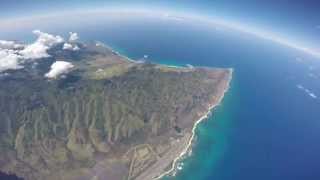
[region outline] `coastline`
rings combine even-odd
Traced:
[[[173,159],[172,164],[168,166],[170,169],[161,173],[159,173],[160,175],[151,179],[158,180],[168,175],[173,172],[177,169],[177,164],[182,158],[186,156],[188,152],[190,152],[191,149],[193,144],[195,135],[195,131],[199,123],[200,123],[204,120],[207,119],[214,109],[215,108],[221,103],[224,97],[224,96],[228,91],[230,87],[230,84],[232,80],[233,70],[234,72],[233,68],[228,68],[230,75],[229,73],[228,79],[227,79],[223,89],[219,95],[218,99],[215,100],[210,102],[207,109],[200,118],[196,121],[192,127],[191,133],[191,137],[187,140],[187,144],[179,154],[176,158]],[[137,60],[132,59],[130,58],[126,55],[121,54],[121,53],[110,46],[99,42],[100,44],[109,49],[115,54],[120,57],[123,58],[129,62],[134,63],[144,63],[144,62]],[[159,65],[171,68],[182,69],[190,69],[194,68],[193,66],[188,64],[185,66],[177,65],[163,64],[159,64]]]
[[[95,41],[95,45],[98,46],[102,46],[108,49],[113,53],[122,58],[125,59],[130,62],[135,63],[139,63],[139,61],[137,61],[128,57],[128,56],[123,55],[118,51],[116,50],[112,47],[104,43],[99,41]]]
[[[195,131],[199,123],[208,118],[210,114],[222,101],[225,95],[228,91],[230,87],[231,79],[232,81],[233,69],[231,68],[229,69],[230,73],[230,74],[228,78],[226,86],[223,91],[219,98],[216,102],[213,102],[213,104],[209,105],[207,112],[197,120],[194,124],[192,128],[192,134],[189,140],[187,145],[184,149],[173,161],[170,169],[164,172],[159,176],[154,178],[154,180],[158,180],[171,173],[176,170],[176,166],[178,162],[179,161],[188,153],[192,146],[195,135]]]
[[[130,58],[126,55],[124,55],[120,52],[116,50],[112,47],[106,44],[99,41],[96,41],[96,45],[99,46],[103,46],[107,48],[114,53],[122,58],[126,59],[128,62],[135,63],[143,63],[144,61],[135,60],[131,58]],[[157,65],[165,66],[170,68],[185,69],[189,69],[194,68],[193,65],[192,68],[190,64],[186,64],[185,66],[181,65],[176,65],[164,64],[161,63]]]

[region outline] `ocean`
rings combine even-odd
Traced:
[[[181,168],[176,175],[162,178],[168,180],[243,180],[271,180],[297,179],[306,180],[318,180],[320,176],[319,166],[320,158],[320,144],[318,140],[320,133],[319,111],[320,107],[320,86],[319,81],[320,65],[318,60],[310,56],[297,51],[254,36],[206,24],[176,21],[168,21],[147,19],[128,23],[120,23],[113,26],[99,26],[95,29],[89,28],[82,32],[90,39],[94,38],[104,42],[123,54],[133,59],[140,59],[147,55],[147,61],[165,64],[182,66],[189,64],[196,66],[225,67],[235,68],[231,87],[220,105],[214,111],[210,117],[199,125],[196,131],[196,137],[191,155],[180,161]]]
[[[196,136],[191,155],[186,157],[179,162],[182,168],[176,175],[162,178],[166,180],[287,180],[319,180],[320,145],[319,141],[320,133],[320,86],[319,82],[320,74],[320,60],[308,55],[257,37],[228,29],[199,22],[189,22],[185,20],[176,20],[145,18],[116,21],[109,21],[107,18],[98,23],[83,24],[78,26],[69,25],[65,27],[48,29],[52,33],[65,34],[69,31],[78,32],[82,41],[98,40],[107,44],[128,57],[138,60],[148,56],[145,60],[163,64],[183,66],[189,64],[196,66],[203,66],[233,68],[234,70],[231,86],[220,105],[215,109],[210,117],[199,124],[196,131]]]

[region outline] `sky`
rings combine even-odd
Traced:
[[[15,18],[38,16],[61,12],[84,11],[100,8],[118,8],[141,9],[161,9],[190,14],[202,15],[208,18],[228,19],[250,29],[260,29],[266,32],[271,32],[285,39],[289,39],[302,46],[310,47],[316,51],[320,51],[320,0],[228,0],[157,0],[111,0],[107,1],[97,0],[57,0],[53,1],[47,0],[41,0],[37,1],[31,0],[1,0],[0,11],[0,21]]]

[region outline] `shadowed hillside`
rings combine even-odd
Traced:
[[[148,63],[135,63],[129,61],[105,47],[100,47],[93,45],[84,46],[78,45],[82,47],[81,53],[75,54],[57,50],[52,52],[53,56],[39,64],[40,70],[36,70],[32,68],[10,72],[10,76],[0,77],[0,115],[1,119],[0,134],[0,169],[5,172],[13,173],[26,179],[89,179],[94,177],[99,178],[98,174],[104,174],[112,179],[135,179],[151,165],[159,163],[161,158],[167,158],[162,163],[167,168],[174,159],[167,157],[169,153],[174,157],[178,152],[171,151],[178,148],[171,143],[181,140],[177,145],[183,148],[190,136],[194,123],[204,112],[208,111],[208,106],[212,104],[219,99],[227,86],[231,74],[229,70],[202,68],[174,68]],[[47,80],[43,75],[49,63],[57,60],[70,60],[75,66],[74,70],[68,74],[57,79]]]

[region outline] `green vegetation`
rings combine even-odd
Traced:
[[[27,179],[60,179],[51,174],[68,172],[70,170],[92,167],[97,163],[96,154],[102,154],[106,157],[113,153],[116,158],[121,150],[126,151],[133,145],[149,141],[158,136],[169,136],[171,132],[179,134],[186,128],[191,128],[199,110],[203,109],[216,94],[221,81],[226,80],[229,74],[227,70],[215,69],[184,69],[166,68],[151,64],[137,64],[128,62],[123,64],[101,64],[101,54],[98,53],[100,65],[96,67],[92,65],[85,66],[86,59],[91,58],[91,64],[95,62],[96,53],[77,63],[81,68],[62,79],[51,81],[46,80],[39,76],[29,76],[27,71],[25,76],[13,74],[10,78],[0,80],[0,115],[1,119],[0,134],[0,169],[4,171],[14,173]],[[107,63],[115,54],[102,56]]]

